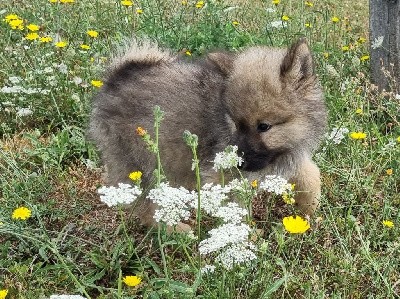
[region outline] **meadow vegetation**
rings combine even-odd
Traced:
[[[400,90],[380,91],[369,82],[369,54],[367,1],[338,1],[248,0],[168,1],[146,0],[131,1],[109,0],[42,0],[22,1],[4,0],[0,7],[1,52],[0,61],[0,298],[48,298],[52,295],[78,295],[70,298],[378,298],[396,298],[400,296],[400,124]],[[214,49],[238,50],[251,45],[287,46],[304,35],[313,50],[317,71],[323,87],[329,112],[329,129],[314,158],[322,172],[322,195],[320,208],[307,222],[310,227],[294,234],[284,227],[283,218],[294,214],[293,207],[277,196],[267,202],[255,201],[263,212],[262,217],[246,218],[255,259],[226,269],[210,257],[199,254],[199,241],[208,239],[210,230],[217,226],[218,219],[204,215],[201,225],[193,223],[194,235],[174,232],[167,235],[165,226],[150,230],[141,226],[129,209],[121,206],[109,207],[102,202],[97,191],[102,185],[100,161],[94,147],[85,140],[85,130],[92,97],[102,84],[102,75],[113,52],[133,36],[150,38],[191,60]],[[195,152],[195,141],[189,133],[185,139]],[[137,183],[141,175],[133,173],[131,178]],[[214,270],[199,272],[207,264]],[[257,187],[253,181],[250,196]]]

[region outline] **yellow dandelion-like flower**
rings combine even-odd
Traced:
[[[323,55],[325,59],[329,58],[329,54],[330,55],[328,52],[324,52]]]
[[[58,0],[49,0],[50,3],[58,3]]]
[[[182,0],[181,3],[181,5],[185,6],[189,3],[185,0]]]
[[[355,113],[359,115],[363,114],[363,112],[362,108],[357,108],[355,112]]]
[[[368,55],[364,55],[360,57],[360,61],[364,61],[369,60],[370,56]]]
[[[195,5],[195,7],[199,9],[204,7],[205,4],[204,1],[197,1]]]
[[[305,1],[304,4],[309,7],[313,7],[315,5],[313,3],[309,1]]]
[[[21,19],[12,19],[14,20],[10,20],[8,23],[12,29],[23,30],[24,28],[24,24],[23,26],[24,21]]]
[[[74,0],[60,0],[61,3],[73,3],[76,1]]]
[[[350,49],[350,47],[346,45],[344,46],[342,46],[342,51],[345,52],[349,51]]]
[[[121,5],[128,7],[132,6],[134,4],[133,1],[123,0],[125,1],[121,1]]]
[[[0,290],[0,299],[5,299],[8,293],[8,290],[6,289],[2,289],[4,290]]]
[[[258,184],[258,181],[257,180],[253,180],[251,183],[251,185],[253,188],[257,188]]]
[[[65,41],[60,41],[56,43],[55,42],[55,46],[58,48],[63,48],[67,46],[67,42]]]
[[[8,16],[7,14],[3,20],[8,23],[13,20],[16,20],[21,19],[18,15],[14,14],[8,14]]]
[[[131,172],[129,175],[129,177],[132,181],[136,181],[140,180],[142,176],[142,172],[140,171],[134,171],[136,172]]]
[[[187,50],[186,49],[185,54],[188,56],[192,56],[192,55],[191,51]]]
[[[139,8],[137,8],[136,11],[137,14],[143,14],[143,10]]]
[[[87,31],[87,35],[88,35],[93,38],[97,38],[99,34],[97,31],[93,30],[89,30]]]
[[[290,17],[286,15],[283,15],[281,18],[281,20],[286,22],[290,20]]]
[[[40,28],[41,27],[35,24],[30,24],[25,27],[30,31],[33,31],[34,32],[39,30]]]
[[[361,36],[358,40],[358,44],[359,42],[361,44],[366,42],[366,38],[362,37]]]
[[[137,127],[136,130],[136,134],[138,134],[138,135],[143,137],[143,136],[147,134],[147,131],[141,127]]]
[[[386,170],[386,174],[389,176],[391,176],[393,173],[393,169],[390,168]]]
[[[396,139],[397,142],[400,143],[400,137],[399,135]]]
[[[331,20],[333,23],[337,23],[341,20],[336,16],[335,16],[331,18]]]
[[[125,276],[123,279],[123,281],[126,285],[130,287],[134,287],[140,284],[142,280],[140,277],[136,276]]]
[[[277,5],[280,3],[280,0],[272,0],[272,4]]]
[[[307,28],[311,28],[312,26],[312,24],[310,23],[306,23],[303,25]]]
[[[295,199],[289,194],[285,192],[285,193],[282,194],[282,198],[285,203],[291,205],[295,203]]]
[[[12,219],[19,219],[24,220],[28,219],[31,215],[31,211],[27,208],[22,206],[14,210],[12,215]]]
[[[306,232],[310,227],[308,221],[299,216],[291,216],[287,217],[283,217],[283,224],[285,229],[290,233],[296,234],[300,234]]]
[[[292,183],[294,184],[291,184],[291,190],[294,191],[295,189],[296,184]]]
[[[90,46],[85,44],[81,44],[80,47],[81,49],[85,50],[89,50],[91,47]]]
[[[35,40],[39,38],[39,34],[35,32],[30,32],[32,33],[28,33],[25,37],[25,39],[30,40]]]
[[[43,36],[45,37],[41,37],[40,36],[39,41],[43,43],[48,43],[52,41],[53,40],[52,37],[48,36]]]
[[[356,140],[361,139],[365,139],[367,135],[366,133],[360,132],[351,132],[349,136],[351,136],[349,137]]]
[[[92,86],[96,87],[100,88],[99,87],[103,86],[103,82],[99,80],[91,80],[91,82]]]
[[[391,228],[395,226],[394,225],[393,221],[389,220],[385,220],[381,222],[383,223],[382,224],[387,227]]]
[[[239,22],[235,20],[235,21],[232,22],[233,25],[236,26],[240,24]]]

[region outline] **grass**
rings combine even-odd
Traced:
[[[300,1],[283,0],[276,6],[269,1],[205,1],[207,5],[198,9],[193,0],[184,5],[179,1],[136,1],[132,7],[122,7],[119,1],[106,0],[53,3],[46,1],[15,1],[5,0],[0,11],[0,18],[13,13],[24,19],[24,25],[31,23],[40,25],[39,36],[52,36],[53,42],[46,43],[26,40],[27,29],[13,30],[7,22],[1,21],[0,100],[0,290],[8,290],[7,298],[46,298],[53,294],[78,294],[92,298],[395,298],[400,296],[400,267],[397,260],[400,252],[400,198],[399,194],[400,172],[399,157],[400,151],[399,100],[395,97],[400,91],[380,93],[368,81],[368,60],[359,60],[368,53],[368,44],[359,38],[367,38],[367,1],[315,1],[311,8]],[[143,228],[132,216],[129,209],[111,209],[100,203],[96,190],[102,184],[96,151],[86,141],[84,135],[92,94],[97,91],[90,81],[100,80],[108,59],[118,46],[133,35],[150,37],[175,51],[196,56],[216,48],[239,50],[243,47],[258,44],[286,46],[299,36],[307,36],[313,51],[329,111],[329,132],[334,128],[346,128],[351,132],[366,132],[366,139],[354,140],[346,134],[339,145],[327,138],[314,157],[322,172],[323,190],[320,208],[310,221],[311,229],[304,234],[290,235],[283,230],[281,214],[273,211],[264,225],[264,235],[254,241],[258,244],[257,261],[248,266],[238,266],[233,272],[219,269],[199,280],[197,274],[198,242],[181,234],[167,234]],[[33,215],[25,221],[11,219],[12,212],[19,206],[27,206]],[[120,281],[126,275],[139,275],[143,280],[138,287],[129,287]],[[270,26],[272,21],[279,20],[284,14],[290,18],[285,28],[277,29]],[[10,92],[4,87],[22,86],[26,91]],[[66,48],[56,48],[54,43],[60,40],[68,42]],[[88,30],[98,30],[99,36],[95,39],[87,35]],[[391,220],[395,225],[391,228],[382,225],[383,220]],[[28,108],[33,114],[24,116],[20,108]],[[203,229],[213,227],[210,220],[203,225]],[[80,44],[90,45],[90,50],[81,49]],[[330,21],[335,15],[341,20],[336,23]],[[166,254],[163,262],[159,244]],[[349,46],[349,51],[343,51],[342,46]]]

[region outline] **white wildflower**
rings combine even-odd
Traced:
[[[382,147],[381,152],[387,152],[391,150],[395,147],[396,147],[397,142],[396,144],[396,142],[393,138],[389,138],[387,143]]]
[[[235,178],[226,185],[226,187],[233,191],[236,191],[241,193],[245,193],[249,191],[251,189],[249,181],[245,178],[240,180]]]
[[[72,82],[76,84],[76,85],[80,85],[83,81],[82,78],[75,76],[72,80]]]
[[[291,188],[291,184],[285,179],[279,176],[275,175],[268,175],[264,178],[266,179],[260,183],[259,188],[261,190],[265,190],[269,192],[272,192],[278,195],[282,195],[282,194],[290,192]]]
[[[396,100],[400,100],[400,94],[396,94],[395,97]]]
[[[209,231],[210,237],[204,240],[199,243],[199,251],[201,255],[205,255],[214,252],[218,251],[223,248],[231,244],[246,242],[248,238],[250,231],[250,227],[245,224],[238,224],[227,223]]]
[[[22,117],[28,116],[34,113],[33,112],[31,109],[27,108],[19,108],[16,113],[17,116]]]
[[[114,206],[118,204],[129,204],[136,200],[140,196],[142,192],[139,187],[128,185],[130,184],[119,183],[117,188],[113,186],[109,187],[103,186],[97,190],[100,195],[100,200],[108,206],[110,207]]]
[[[213,265],[206,265],[202,268],[200,269],[202,270],[200,270],[202,274],[207,274],[212,273],[214,272],[216,267]]]
[[[86,298],[79,295],[51,295],[49,299],[86,299]]]
[[[250,262],[251,261],[257,259],[257,257],[254,252],[256,248],[254,245],[248,242],[242,242],[237,244],[233,244],[229,246],[224,250],[216,257],[215,261],[221,263],[223,267],[229,270],[233,268],[236,265]]]
[[[52,67],[47,67],[42,71],[47,74],[54,72],[52,71],[54,71]]]
[[[273,8],[269,7],[270,8],[266,8],[266,12],[269,13],[273,13],[277,11]]]
[[[23,80],[19,77],[15,76],[12,76],[7,79],[11,82],[10,83],[14,85],[19,83]]]
[[[224,221],[222,222],[228,223],[239,224],[248,213],[246,209],[240,207],[237,203],[233,202],[229,202],[226,206],[222,206],[218,209],[214,215],[215,217],[219,217]]]
[[[223,151],[225,152],[221,152],[217,153],[215,158],[213,162],[214,164],[213,169],[216,171],[229,169],[233,167],[241,166],[242,162],[243,164],[243,159],[237,155],[238,146],[229,146]]]
[[[375,39],[371,45],[372,50],[373,49],[376,49],[382,46],[384,38],[384,36],[378,36],[380,37],[376,38]]]
[[[66,64],[62,63],[61,63],[57,65],[57,67],[59,71],[60,72],[64,74],[67,74],[68,73],[68,69]]]
[[[168,183],[161,183],[159,187],[151,190],[148,195],[147,198],[151,200],[160,207],[155,211],[154,218],[157,222],[161,221],[166,223],[167,225],[172,226],[177,224],[184,219],[185,220],[189,219],[190,215],[189,206],[194,200],[194,195],[184,188],[183,187],[177,188],[170,187]]]
[[[16,86],[10,86],[12,87],[6,86],[2,87],[0,90],[1,93],[11,94],[12,93],[19,93],[23,91],[24,89],[23,87],[15,85]]]
[[[284,28],[287,26],[287,23],[282,21],[283,20],[275,20],[277,21],[272,21],[268,26],[269,28],[273,28],[277,29]]]
[[[221,205],[224,200],[229,199],[227,195],[230,191],[229,187],[222,187],[220,184],[214,185],[210,183],[204,185],[201,190],[200,195],[201,199],[201,208],[208,214],[213,216],[217,211]],[[191,203],[193,208],[197,208],[197,200],[195,200]],[[194,199],[197,199],[197,192],[192,192]]]
[[[326,67],[327,72],[329,76],[337,78],[338,76],[339,78],[339,74],[334,67],[335,66],[333,66],[329,64],[327,64]]]
[[[229,12],[236,9],[241,8],[238,6],[231,6],[226,8],[222,11],[226,12]]]
[[[340,144],[342,140],[346,137],[350,130],[344,127],[339,128],[335,127],[335,129],[334,127],[329,135],[325,135],[327,139],[327,140],[331,140],[334,144]]]

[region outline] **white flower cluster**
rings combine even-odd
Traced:
[[[216,267],[213,265],[207,265],[209,264],[206,265],[200,270],[202,274],[207,274],[212,273],[214,272]]]
[[[243,158],[239,157],[237,154],[238,147],[236,146],[229,146],[223,151],[225,152],[221,152],[217,153],[215,158],[213,162],[214,164],[213,169],[216,171],[229,169],[233,167],[241,166],[243,162]]]
[[[147,198],[151,200],[160,207],[155,211],[154,218],[157,222],[161,221],[166,223],[167,225],[172,226],[177,224],[183,219],[187,220],[190,216],[190,212],[189,208],[193,202],[194,198],[194,193],[191,193],[183,187],[177,188],[170,187],[168,183],[161,183],[159,187],[151,190],[148,195]]]
[[[139,187],[128,185],[130,184],[119,183],[117,188],[113,186],[109,187],[103,186],[97,190],[100,195],[100,200],[108,206],[110,207],[114,206],[118,204],[129,204],[136,200],[140,196],[142,192]]]
[[[248,213],[246,209],[240,207],[237,203],[233,202],[229,202],[226,206],[222,206],[218,209],[214,215],[216,217],[220,218],[226,223],[239,224]]]
[[[376,39],[372,42],[371,47],[372,49],[376,49],[381,47],[383,43],[384,39],[384,36],[379,36],[378,38],[374,38]]]
[[[0,89],[0,93],[11,94],[15,93],[32,94],[36,94],[38,93],[46,95],[49,94],[50,90],[43,89],[39,88],[25,88],[21,86],[15,85],[10,87],[9,86],[5,86]]]
[[[49,299],[86,299],[86,298],[79,295],[51,295]]]
[[[344,127],[339,128],[335,127],[335,129],[334,127],[329,135],[326,134],[326,136],[327,140],[331,140],[334,144],[340,144],[342,140],[346,137],[350,130]]]
[[[268,27],[271,28],[279,29],[287,27],[287,23],[281,20],[275,20],[277,21],[273,21],[269,23]]]
[[[242,193],[247,193],[251,188],[249,181],[246,179],[241,179],[241,180],[234,178],[236,179],[234,179],[228,183],[227,187],[232,191],[236,191]]]
[[[269,192],[272,192],[278,195],[283,195],[281,194],[287,193],[291,191],[291,184],[285,179],[279,176],[275,175],[268,175],[264,178],[266,179],[260,183],[259,188],[261,190],[265,190]]]
[[[215,261],[221,263],[227,270],[232,269],[235,265],[240,264],[247,263],[250,261],[257,259],[257,257],[254,252],[257,249],[254,245],[248,242],[242,242],[237,244],[233,244],[220,253],[217,257]]]
[[[220,184],[214,185],[212,183],[206,184],[202,187],[200,194],[201,207],[207,214],[214,215],[220,207],[221,205],[228,197],[227,195],[230,191],[229,187],[222,187]],[[192,204],[192,208],[197,208],[197,193],[193,191],[194,196]]]
[[[16,113],[17,116],[22,117],[28,116],[34,113],[33,112],[31,109],[27,108],[19,108]]]

